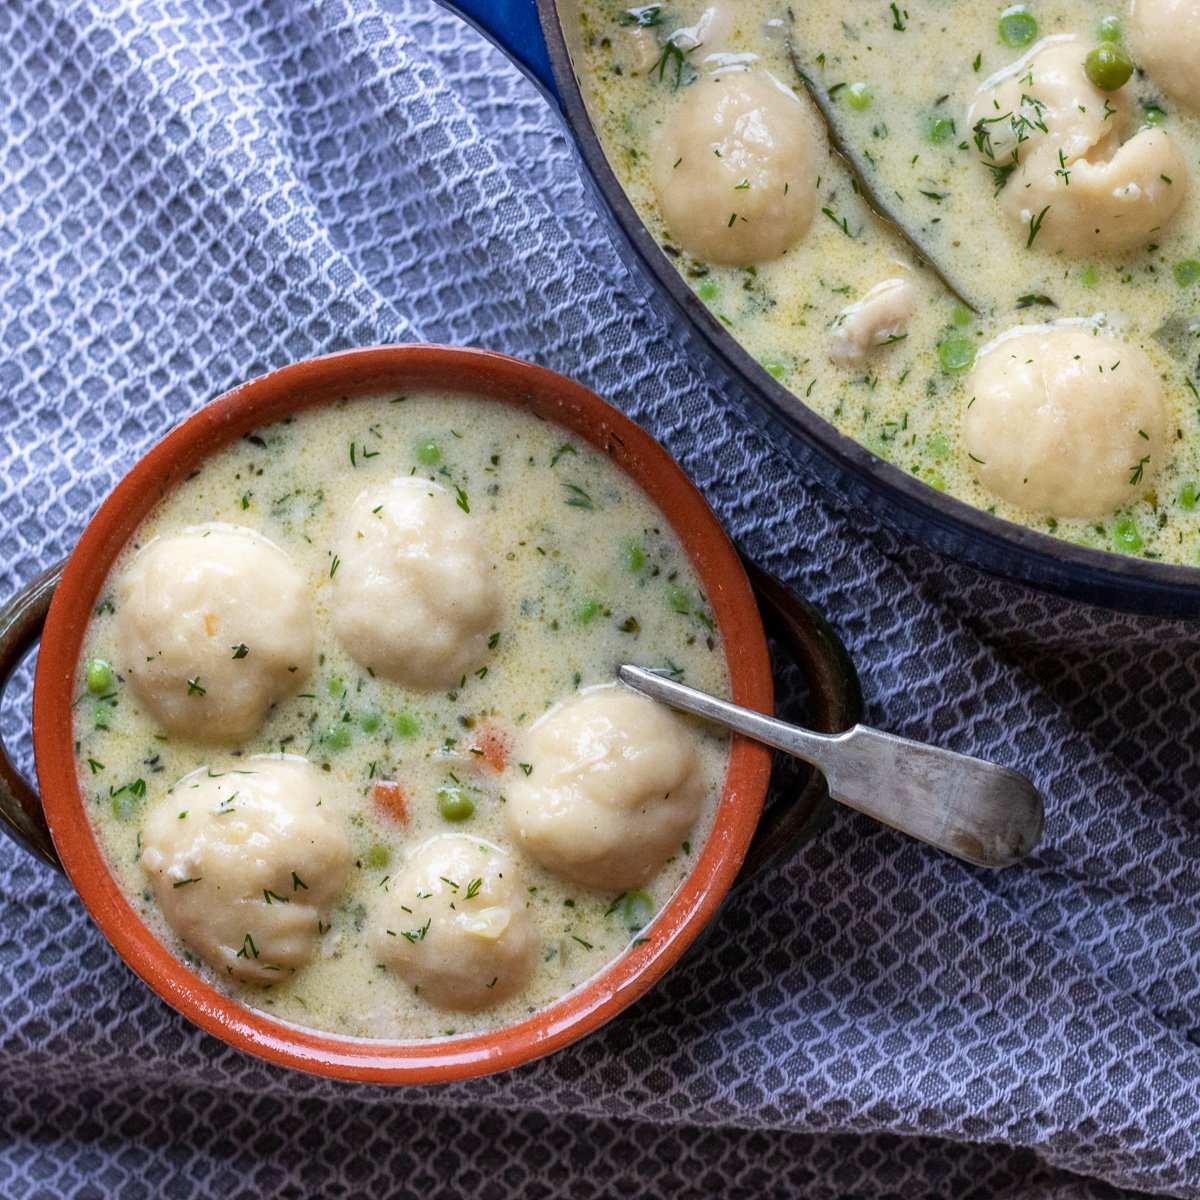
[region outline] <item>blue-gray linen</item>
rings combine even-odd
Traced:
[[[346,1086],[269,1067],[199,1033],[137,981],[91,924],[68,884],[0,838],[0,1195],[6,1197],[599,1197],[1115,1197],[1131,1190],[1200,1197],[1200,907],[1196,880],[1200,674],[1190,626],[1112,616],[1043,598],[939,561],[813,486],[679,350],[606,241],[555,116],[503,57],[430,0],[4,2],[0,7],[0,589],[6,595],[69,551],[92,511],[126,469],[171,425],[232,384],[307,355],[360,344],[416,340],[482,345],[530,358],[580,379],[644,424],[670,448],[751,553],[823,605],[859,663],[873,723],[989,757],[1032,773],[1049,800],[1045,842],[1026,865],[992,874],[950,860],[847,812],[790,863],[734,898],[702,951],[629,1012],[583,1044],[504,1076],[419,1091]],[[29,671],[12,687],[2,730],[29,766]]]

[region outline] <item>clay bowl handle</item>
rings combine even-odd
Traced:
[[[863,700],[856,670],[844,645],[819,611],[744,554],[741,559],[755,592],[768,633],[798,665],[809,688],[812,707],[806,725],[820,733],[841,733],[863,719]],[[788,795],[779,797],[764,813],[734,885],[735,889],[791,854],[823,828],[834,807],[822,774],[814,768],[806,767]]]
[[[23,657],[40,637],[52,599],[65,563],[61,562],[49,568],[25,587],[0,610],[0,699]],[[33,855],[58,870],[62,870],[44,815],[39,795],[13,764],[0,733],[0,828]]]

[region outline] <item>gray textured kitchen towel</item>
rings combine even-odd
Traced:
[[[583,1044],[504,1076],[427,1090],[349,1087],[271,1068],[195,1031],[136,980],[89,922],[67,883],[0,838],[0,1195],[7,1197],[670,1197],[1112,1197],[1131,1189],[1200,1197],[1200,885],[1196,882],[1200,674],[1190,626],[1116,617],[1040,597],[943,563],[820,492],[681,355],[606,243],[555,117],[499,54],[429,0],[3,2],[0,9],[0,582],[5,595],[66,552],[111,485],[170,424],[232,384],[299,357],[357,344],[414,339],[483,345],[531,358],[583,380],[661,437],[750,551],[825,607],[860,665],[872,721],[895,731],[993,757],[1033,774],[1049,798],[1045,841],[1030,863],[998,874],[974,870],[847,813],[788,865],[734,898],[705,948],[632,1010]],[[2,729],[28,760],[28,671],[12,687]]]

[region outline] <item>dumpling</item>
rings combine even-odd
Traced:
[[[519,991],[529,979],[535,965],[539,939],[527,906],[528,894],[511,859],[497,847],[465,835],[443,835],[419,845],[401,871],[391,880],[371,919],[371,943],[376,959],[412,985],[421,998],[440,1008],[471,1011],[497,1004]]]
[[[964,442],[977,478],[988,490],[1025,510],[1060,517],[1099,517],[1136,501],[1149,489],[1167,451],[1167,415],[1159,377],[1145,353],[1135,346],[1097,333],[1092,327],[1077,325],[1021,327],[995,341],[978,355],[965,393],[969,398],[963,421]]]
[[[315,646],[309,589],[286,553],[260,534],[243,527],[213,523],[149,542],[137,555],[118,584],[116,620],[121,668],[138,699],[169,733],[212,742],[240,742],[257,731],[272,704],[295,690],[309,674]]]
[[[321,801],[320,775],[303,759],[254,757],[220,773],[206,767],[181,779],[151,811],[145,822],[141,861],[167,923],[192,950],[219,971],[244,980],[275,982],[308,962],[316,954],[322,928],[328,928],[330,909],[344,888],[353,855],[345,822]]]
[[[512,836],[526,853],[555,873],[575,883],[598,890],[618,891],[643,885],[677,850],[700,814],[704,785],[692,736],[679,719],[662,706],[622,688],[605,686],[588,690],[550,710],[531,727],[521,754],[531,770],[506,787],[505,817]]]
[[[688,87],[682,100],[669,114],[651,152],[651,177],[668,232],[687,252],[705,261],[742,266],[778,258],[805,237],[816,211],[816,138],[813,118],[796,95],[762,70],[734,70],[703,76]]]
[[[364,491],[346,513],[334,551],[332,621],[335,633],[352,658],[385,677],[411,687],[431,689],[453,686],[485,660],[490,634],[496,630],[501,614],[501,594],[494,575],[495,567],[470,517],[457,504],[455,496],[439,485],[415,478],[399,478]]]
[[[1012,67],[984,82],[967,116],[976,145],[993,171],[1000,204],[1028,245],[1039,250],[1077,255],[1136,246],[1169,221],[1184,199],[1188,186],[1188,167],[1178,144],[1164,129],[1137,129],[1136,102],[1129,88],[1103,93],[1088,80],[1084,66],[1088,46],[1076,36],[1046,38]]]
[[[1200,110],[1200,0],[1134,0],[1130,41],[1134,57],[1140,67],[1148,72],[1153,82],[1168,96],[1195,112]]]

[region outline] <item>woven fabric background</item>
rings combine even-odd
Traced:
[[[1046,839],[1029,864],[996,874],[971,869],[846,812],[787,866],[734,898],[704,948],[636,1007],[581,1045],[501,1077],[421,1091],[349,1087],[267,1067],[196,1031],[143,987],[89,922],[67,883],[0,838],[0,1195],[7,1197],[603,1197],[1046,1197],[1097,1200],[1136,1191],[1200,1197],[1200,674],[1192,626],[1112,616],[1044,598],[943,563],[820,492],[680,354],[603,236],[556,118],[504,58],[430,0],[96,1],[5,0],[0,9],[0,593],[7,595],[66,552],[114,481],[173,423],[232,384],[306,355],[366,343],[417,339],[483,345],[530,358],[579,378],[654,431],[699,483],[729,528],[762,562],[823,605],[858,661],[873,723],[1022,767],[1048,796]],[[28,768],[30,672],[21,672],[5,700],[3,734]]]

